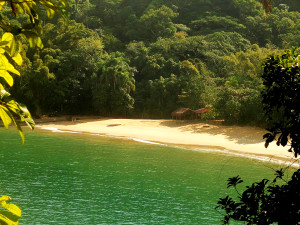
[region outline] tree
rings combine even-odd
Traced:
[[[65,113],[92,113],[92,92],[90,82],[92,76],[97,70],[97,63],[101,60],[104,53],[102,39],[95,31],[87,28],[82,24],[72,20],[67,23],[60,19],[57,25],[47,23],[44,27],[44,33],[43,38],[45,45],[43,49],[39,51],[39,54],[44,66],[48,67],[50,73],[54,75],[52,80],[49,79],[41,89],[46,89],[47,95],[47,99],[46,104],[38,104],[41,112],[33,111],[39,115],[42,113],[56,112]],[[27,72],[24,81],[28,82],[28,78],[33,77],[32,72],[29,75]],[[34,54],[27,54],[29,59],[34,62]],[[28,86],[28,92],[35,92],[32,88]],[[51,86],[53,84],[52,88],[42,88]],[[35,106],[32,110],[37,109]]]
[[[245,124],[264,126],[266,125],[264,113],[260,93],[262,89],[262,80],[261,75],[263,71],[262,64],[267,56],[277,51],[276,49],[268,48],[260,48],[256,45],[253,45],[252,48],[244,52],[238,52],[224,57],[224,65],[222,69],[224,85],[220,86],[219,89],[218,98],[215,105],[215,109],[219,112],[219,116],[224,119],[226,123]]]
[[[263,82],[264,86],[262,93],[263,102],[265,106],[266,114],[270,122],[269,132],[263,136],[266,140],[265,145],[267,148],[270,142],[276,141],[276,144],[283,146],[290,145],[290,150],[297,157],[300,152],[300,104],[299,100],[300,76],[300,50],[293,49],[282,54],[268,57],[264,64]],[[222,208],[225,212],[223,224],[228,224],[231,219],[245,222],[248,224],[269,224],[278,223],[279,225],[288,224],[299,224],[300,220],[300,188],[300,169],[297,170],[288,182],[284,177],[284,173],[287,168],[276,171],[276,178],[272,181],[265,179],[246,187],[245,191],[238,195],[238,201],[228,196],[219,200],[217,208]],[[228,187],[234,187],[243,182],[239,176],[228,179]]]
[[[108,55],[101,60],[98,64],[98,72],[93,76],[92,81],[93,103],[95,108],[98,113],[109,115],[127,115],[133,107],[134,100],[130,94],[135,90],[135,86],[134,73],[135,69],[129,66],[129,60],[125,56],[125,55],[119,52],[115,52]]]
[[[159,78],[152,80],[147,81],[149,82],[142,82],[137,88],[137,102],[136,107],[143,113],[143,117],[147,112],[154,116],[158,116],[159,118],[168,117],[172,111],[178,107],[178,96],[180,92],[180,82],[178,78],[173,74],[171,74],[170,77],[165,78],[161,76]],[[141,95],[143,97],[143,101],[138,101]],[[146,113],[144,112],[146,108]]]
[[[13,86],[14,80],[11,74],[20,76],[19,70],[16,70],[15,65],[21,65],[23,61],[23,54],[22,39],[26,39],[31,47],[43,47],[40,37],[42,32],[41,25],[41,21],[42,15],[46,14],[49,18],[53,18],[54,14],[57,14],[64,17],[65,13],[65,9],[67,4],[66,0],[29,0],[25,1],[21,0],[8,0],[0,2],[0,27],[4,33],[2,36],[0,44],[0,75],[1,79],[0,84],[0,117],[6,130],[12,122],[19,131],[21,138],[24,144],[24,135],[21,127],[20,122],[25,122],[30,128],[34,129],[34,122],[29,112],[25,106],[12,99],[6,89]],[[21,216],[21,210],[14,204],[7,203],[11,198],[7,196],[1,196],[0,201],[1,207],[7,211],[0,210],[0,222],[4,224],[18,224],[18,220]],[[17,18],[25,15],[27,19],[25,23],[21,25],[17,25],[13,23],[3,14],[5,6],[9,8],[8,12]]]
[[[180,105],[183,106],[194,109],[197,109],[205,105],[201,104],[201,97],[203,93],[204,88],[203,81],[204,81],[203,74],[200,74],[200,73],[197,67],[191,62],[187,60],[184,60],[181,64],[181,69],[179,78],[179,82],[181,91],[179,95],[178,94]]]
[[[172,19],[178,16],[178,14],[176,13],[171,9],[165,6],[160,7],[162,8],[156,9],[151,9],[146,12],[139,20],[140,26],[142,29],[142,34],[140,34],[143,40],[155,40],[159,37],[170,37],[174,35],[176,31],[176,27],[172,21]]]
[[[240,31],[238,32],[242,31],[246,28],[244,25],[237,22],[238,20],[232,17],[228,16],[224,17],[217,16],[213,15],[215,16],[207,16],[198,20],[195,20],[191,22],[191,26],[194,31],[197,31],[194,33],[201,34],[207,34],[219,31],[224,31],[231,32],[236,31],[234,32]]]
[[[55,95],[54,95],[56,88],[55,80],[56,78],[53,73],[49,73],[49,68],[45,62],[40,58],[38,54],[34,54],[33,59],[30,61],[26,56],[22,65],[19,69],[22,74],[22,77],[17,77],[15,80],[15,85],[11,88],[11,92],[13,96],[17,99],[19,99],[29,107],[31,112],[35,115],[42,115],[43,112],[52,112],[52,104],[48,104],[55,102]]]

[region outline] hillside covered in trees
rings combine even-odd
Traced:
[[[211,119],[220,118],[230,123],[247,124],[259,124],[264,120],[262,104],[260,100],[262,64],[268,55],[293,47],[300,47],[300,2],[293,0],[275,0],[271,14],[266,14],[260,0],[70,0],[69,13],[70,19],[69,24],[58,18],[44,22],[43,49],[27,49],[24,64],[19,69],[23,76],[17,77],[11,92],[19,101],[25,103],[34,115],[40,115],[52,113],[61,114],[90,114],[106,116],[121,116],[147,118],[169,118],[171,112],[180,107],[187,107],[196,109],[210,105],[215,109],[205,116]],[[12,24],[20,22],[12,19]]]

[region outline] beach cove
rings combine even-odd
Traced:
[[[248,157],[260,159],[266,161],[283,161],[289,163],[294,161],[292,154],[288,152],[288,147],[277,146],[274,141],[266,150],[262,136],[267,132],[265,130],[257,127],[243,126],[225,126],[217,122],[206,123],[193,121],[170,120],[162,119],[158,120],[142,119],[121,119],[103,118],[79,117],[76,121],[56,120],[55,118],[50,121],[48,120],[38,123],[37,128],[54,131],[60,131],[82,133],[96,134],[114,137],[121,137],[152,144],[159,143],[174,146],[186,147],[193,150],[202,149],[226,153],[230,153]]]

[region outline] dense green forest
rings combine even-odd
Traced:
[[[298,48],[300,41],[300,1],[292,0],[275,0],[271,14],[266,14],[260,0],[73,0],[69,2],[69,23],[60,19],[48,20],[44,18],[43,49],[31,49],[25,46],[26,54],[23,65],[17,69],[24,75],[16,78],[14,86],[10,91],[17,100],[26,104],[33,114],[37,116],[45,114],[89,114],[107,116],[115,116],[147,118],[169,118],[171,112],[180,107],[188,107],[194,109],[211,106],[215,109],[202,117],[209,119],[225,119],[228,123],[249,124],[260,124],[264,121],[263,110],[260,94],[262,87],[262,64],[267,56],[294,46]],[[11,21],[16,24],[21,21]]]

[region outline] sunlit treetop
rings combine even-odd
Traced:
[[[2,1],[0,0],[0,26],[4,32],[9,32],[16,36],[22,34],[28,41],[31,47],[33,46],[42,47],[42,43],[38,37],[42,34],[41,19],[43,14],[46,14],[49,19],[52,19],[55,14],[67,19],[67,11],[66,13],[67,1],[65,0],[10,0]],[[9,11],[13,16],[17,17],[22,14],[28,16],[28,22],[19,26],[10,23],[2,13],[2,8],[5,6],[10,9]]]

